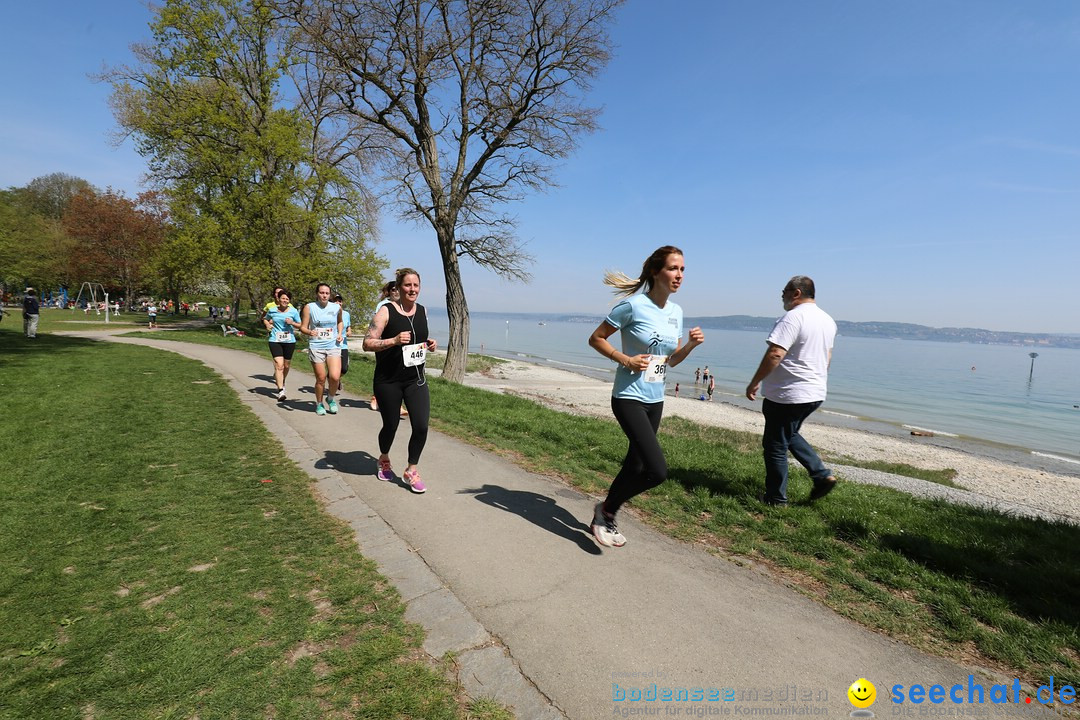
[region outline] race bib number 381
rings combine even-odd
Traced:
[[[407,367],[416,367],[425,363],[426,355],[425,343],[417,343],[419,344],[403,345],[402,349],[404,364]]]

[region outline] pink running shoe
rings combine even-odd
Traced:
[[[394,475],[389,458],[385,459],[380,458],[378,461],[378,471],[377,475],[378,479],[389,482],[394,480]]]
[[[418,470],[412,470],[406,469],[403,475],[404,480],[408,483],[412,492],[419,494],[426,492],[426,488],[422,481]]]

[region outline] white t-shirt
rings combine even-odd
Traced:
[[[837,329],[834,320],[814,303],[806,302],[798,305],[777,320],[766,342],[785,348],[787,353],[783,360],[761,383],[762,395],[771,401],[783,404],[800,404],[826,400],[829,354],[833,347]]]

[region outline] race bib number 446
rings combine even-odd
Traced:
[[[645,382],[662,383],[666,381],[666,371],[667,367],[666,362],[669,356],[663,355],[651,355],[648,368],[646,369],[644,378]]]
[[[402,346],[403,359],[405,367],[414,367],[419,366],[425,363],[426,355],[426,349],[424,343],[415,344]]]

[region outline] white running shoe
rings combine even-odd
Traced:
[[[626,539],[618,529],[614,517],[608,517],[603,510],[603,502],[599,502],[594,509],[594,515],[591,526],[594,537],[601,545],[612,547],[621,547],[626,544]]]

